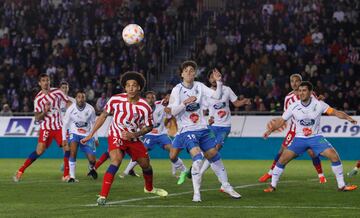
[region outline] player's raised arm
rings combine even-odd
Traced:
[[[216,69],[214,69],[212,75],[216,82],[216,89],[215,91],[212,89],[203,84],[202,83],[202,88],[204,92],[205,96],[213,98],[218,100],[220,99],[222,95],[222,91],[223,85],[222,80],[221,82],[222,77],[221,73]]]
[[[336,116],[337,118],[346,120],[352,123],[353,124],[357,124],[357,121],[355,120],[350,116],[344,112],[342,111],[337,110],[328,106],[326,103],[322,102],[321,102],[324,107],[326,108],[324,112],[325,113],[331,116]]]

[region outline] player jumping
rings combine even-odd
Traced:
[[[239,198],[242,196],[236,192],[229,183],[226,171],[220,156],[215,147],[215,138],[207,127],[207,123],[203,114],[204,96],[220,99],[222,88],[221,75],[218,71],[214,73],[214,78],[217,82],[217,87],[215,91],[209,88],[200,82],[194,81],[197,64],[193,61],[185,61],[181,66],[181,76],[184,80],[174,87],[172,91],[167,112],[171,112],[172,115],[176,117],[178,125],[178,132],[173,142],[173,146],[170,151],[170,159],[175,160],[182,149],[186,148],[190,154],[193,160],[192,169],[192,179],[194,192],[193,199],[194,202],[201,202],[200,187],[202,178],[200,172],[201,169],[203,156],[200,152],[204,152],[205,157],[209,160],[214,171],[222,185],[222,189],[233,198]]]

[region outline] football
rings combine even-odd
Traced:
[[[122,37],[126,44],[131,45],[137,44],[138,43],[142,41],[144,37],[144,32],[142,28],[139,25],[135,24],[129,24],[123,29],[122,33]]]

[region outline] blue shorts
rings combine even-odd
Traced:
[[[289,144],[287,148],[292,151],[298,155],[302,155],[306,150],[311,149],[314,153],[317,157],[318,156],[324,151],[329,148],[333,148],[333,146],[322,136],[316,136],[309,138],[305,138],[295,137],[291,143]]]
[[[69,138],[68,143],[71,144],[71,142],[76,142],[80,147],[81,151],[87,154],[91,155],[95,155],[96,153],[95,139],[93,138],[88,141],[85,145],[80,142],[81,139],[85,138],[85,136],[83,136],[71,133],[69,136]]]
[[[151,150],[157,145],[161,146],[162,149],[164,149],[164,146],[168,144],[172,144],[171,140],[167,134],[164,134],[160,135],[146,135],[143,137],[143,141],[144,145],[149,151]]]
[[[205,152],[212,148],[214,148],[216,144],[215,137],[215,135],[208,129],[203,129],[205,130],[194,131],[190,131],[186,132],[176,135],[174,140],[173,143],[173,148],[183,149],[185,148],[189,151],[193,148],[199,146],[202,151]]]
[[[230,132],[231,128],[232,127],[228,127],[212,126],[208,126],[208,128],[212,131],[215,136],[216,140],[216,144],[220,144],[222,147],[224,144],[225,140],[228,136]]]

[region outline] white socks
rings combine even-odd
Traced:
[[[76,161],[72,162],[73,161],[69,161],[69,170],[70,178],[74,178],[75,179],[76,164]]]
[[[202,176],[205,172],[210,166],[210,163],[206,158],[203,163],[202,167],[200,171],[200,173]]]
[[[128,175],[131,170],[138,164],[136,163],[138,162],[134,161],[131,160],[127,166],[123,173],[126,175]]]
[[[178,170],[182,171],[180,172],[185,172],[187,169],[185,165],[184,165],[182,160],[179,158],[178,159],[175,163],[172,163],[175,169],[175,171]]]
[[[201,176],[200,171],[202,163],[202,160],[197,160],[193,161],[191,173],[192,173],[192,180],[194,192],[194,194],[200,194],[201,180],[202,179]]]
[[[214,172],[218,178],[219,181],[222,185],[222,187],[226,187],[230,186],[229,181],[228,183],[228,178],[226,170],[221,159],[218,160],[210,164],[211,167]]]
[[[343,167],[341,163],[339,164],[341,165],[335,165],[337,166],[332,165],[331,167],[334,174],[335,174],[338,186],[338,188],[343,188],[345,185],[344,177],[343,172]]]
[[[273,170],[272,175],[271,186],[275,188],[276,188],[278,182],[284,170],[284,168],[281,168],[277,166],[275,166],[275,168]]]

